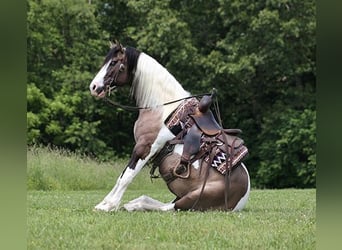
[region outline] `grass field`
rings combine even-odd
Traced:
[[[109,191],[124,165],[124,161],[118,161],[111,165],[107,163],[98,163],[94,161],[64,152],[37,148],[28,150],[27,159],[28,163],[27,222],[28,227],[27,244],[27,249],[301,249],[316,249],[316,189],[252,190],[246,209],[239,213],[223,212],[132,212],[120,211],[113,213],[94,212],[93,208]],[[144,169],[137,177],[124,195],[122,204],[143,194],[167,202],[173,198],[162,181],[158,180],[151,183],[148,174],[148,169]]]

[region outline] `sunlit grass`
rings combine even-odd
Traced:
[[[125,161],[119,161],[115,163],[101,163],[74,155],[56,151],[51,151],[44,149],[28,152],[28,180],[31,180],[31,187],[27,194],[27,223],[28,227],[27,248],[32,249],[302,249],[315,249],[316,239],[316,193],[315,189],[252,190],[246,209],[239,213],[219,212],[127,212],[122,210],[112,213],[94,212],[93,208],[111,189],[124,166]],[[148,168],[142,171],[129,187],[123,198],[122,204],[139,196],[145,194],[167,203],[174,198],[161,180],[149,181]],[[41,182],[46,183],[56,183],[47,185],[48,189],[37,190],[33,184],[36,180],[32,176],[32,167],[41,170]],[[81,189],[78,185],[83,185]]]

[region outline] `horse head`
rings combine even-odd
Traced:
[[[136,61],[129,60],[129,56],[130,52],[117,41],[114,43],[110,42],[110,49],[106,56],[101,68],[95,77],[92,81],[90,85],[90,91],[93,96],[101,98],[105,97],[107,93],[113,90],[117,87],[123,86],[131,82],[133,78],[133,68],[135,67],[134,62],[136,65]]]

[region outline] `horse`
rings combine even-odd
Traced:
[[[211,104],[216,94],[204,95],[200,100],[186,91],[170,72],[153,58],[147,54],[129,46],[125,47],[117,41],[112,43],[100,69],[89,85],[91,95],[98,99],[108,100],[107,96],[119,87],[130,86],[130,92],[136,103],[136,108],[139,112],[133,131],[135,143],[130,159],[111,190],[93,210],[109,212],[118,210],[125,191],[134,178],[148,162],[152,161],[151,177],[154,176],[154,170],[158,169],[169,190],[175,195],[175,199],[167,203],[163,203],[148,196],[143,195],[123,205],[123,209],[130,211],[195,211],[218,210],[239,211],[243,209],[248,201],[250,190],[250,177],[246,166],[242,161],[248,152],[241,138],[237,136],[241,131],[237,129],[223,129],[215,119],[210,109]]]

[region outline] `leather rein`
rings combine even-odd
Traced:
[[[103,100],[110,104],[110,105],[121,108],[127,111],[135,111],[151,109],[169,105],[174,103],[188,99],[201,97],[212,94],[210,93],[205,93],[203,94],[193,95],[186,97],[178,99],[158,105],[154,107],[142,107],[125,105],[121,104],[110,99],[106,97],[103,98]]]

